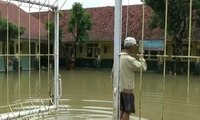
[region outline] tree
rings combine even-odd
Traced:
[[[18,27],[14,24],[10,22],[6,22],[8,21],[4,19],[0,19],[0,34],[1,38],[0,40],[1,40],[3,45],[2,46],[2,50],[3,54],[10,54],[8,53],[7,53],[7,49],[9,50],[9,48],[7,48],[7,43],[8,45],[11,39],[12,40],[17,37],[19,33],[18,33],[19,31],[21,36],[24,33],[25,29],[26,28],[20,27],[18,30]],[[4,57],[4,64],[5,72],[7,72],[7,64],[6,66],[7,60],[5,55]],[[7,38],[8,36],[8,40],[7,42]]]
[[[189,16],[190,4],[189,6],[190,0],[168,0],[168,11],[167,16],[168,14],[167,24],[167,28],[168,38],[171,38],[173,42],[172,46],[174,55],[182,55],[183,38],[184,39],[188,37],[189,23]],[[154,29],[155,28],[159,28],[164,29],[165,23],[165,15],[166,11],[165,10],[166,0],[145,0],[146,4],[152,8],[153,12],[151,16],[150,25],[149,23],[150,28]],[[193,0],[192,13],[192,18],[194,25],[193,23],[192,29],[194,26],[199,27],[200,23],[200,0]],[[174,72],[179,73],[177,74],[181,73],[180,68],[181,70],[180,62],[180,58],[176,58],[175,66],[174,68]]]
[[[74,3],[71,10],[70,11],[70,18],[68,24],[68,32],[72,33],[73,36],[75,40],[73,45],[71,46],[73,47],[72,50],[75,51],[75,47],[80,43],[83,43],[87,41],[88,39],[89,41],[89,33],[88,33],[92,26],[92,22],[90,14],[84,9],[83,9],[81,4],[77,2],[75,3]]]
[[[50,45],[53,45],[54,43],[54,29],[55,31],[54,26],[55,28],[54,23],[53,21],[48,21],[46,24],[46,29],[48,32],[47,38],[48,37],[49,37],[50,43]],[[63,32],[62,27],[59,27],[59,41],[61,48],[62,52],[63,51],[65,59],[65,60],[67,66],[68,62],[69,57],[68,57],[66,52],[64,43],[62,42],[63,36]]]
[[[49,38],[52,45],[54,41],[54,35],[55,33],[54,32],[55,28],[54,30],[55,25],[54,27],[54,22],[53,21],[49,21],[47,22],[45,27],[48,32],[47,34],[47,38],[49,34]],[[59,27],[59,41],[62,41],[63,35],[63,29],[62,31],[61,27]]]

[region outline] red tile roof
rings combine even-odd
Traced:
[[[93,24],[92,28],[89,33],[91,42],[92,41],[113,41],[114,37],[114,7],[101,7],[97,8],[90,8],[86,9],[90,14],[92,18]],[[129,8],[128,26],[128,30],[127,32],[128,36],[132,36],[136,38],[137,39],[142,39],[142,5],[130,5]],[[164,31],[159,29],[150,30],[148,27],[148,22],[150,18],[152,11],[149,7],[145,6],[145,15],[144,24],[145,26],[144,39],[154,40],[159,39],[163,39],[164,37]],[[73,40],[72,34],[67,32],[67,25],[69,18],[69,10],[64,10],[62,11],[63,15],[60,19],[60,24],[64,32],[64,41],[69,41]],[[123,6],[122,15],[122,37],[124,40],[126,33],[126,26],[127,10],[127,6]],[[47,12],[42,12],[41,15],[41,22],[46,23],[48,19],[47,14],[48,16]],[[37,13],[33,13],[31,14],[37,18],[38,18]],[[50,16],[51,20],[53,18],[52,14],[52,12]]]
[[[1,18],[7,19],[7,14],[8,16],[8,20],[16,25],[19,25],[25,28],[25,32],[24,33],[21,37],[21,38],[28,39],[29,37],[29,13],[27,13],[14,4],[10,3],[9,5],[8,3],[8,13],[7,10],[7,2],[0,1],[0,6]],[[46,38],[47,30],[46,32],[44,24],[37,19],[31,15],[30,16],[30,38],[38,40],[39,38],[39,34],[41,40],[44,40],[48,38]],[[39,23],[40,25],[40,34],[39,33]]]

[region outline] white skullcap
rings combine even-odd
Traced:
[[[124,46],[132,46],[136,45],[137,47],[136,39],[132,37],[127,37],[124,41]]]

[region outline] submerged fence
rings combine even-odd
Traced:
[[[2,47],[0,56],[2,68],[6,75],[6,79],[7,83],[5,84],[7,93],[6,97],[7,101],[7,105],[6,105],[0,109],[7,109],[7,113],[0,114],[0,119],[13,119],[26,116],[31,116],[31,114],[37,114],[54,110],[55,112],[59,110],[59,102],[61,95],[61,79],[59,73],[59,12],[60,8],[58,5],[58,0],[55,0],[53,4],[50,4],[50,0],[46,1],[20,0],[8,0],[6,1],[1,1],[0,3],[1,32],[1,47]],[[32,79],[32,71],[36,70],[38,73],[38,97],[39,101],[36,104],[40,106],[35,108],[34,102],[29,102],[30,106],[22,99],[23,93],[22,95],[21,80],[21,75],[22,71],[28,71],[28,82],[29,94],[27,99],[32,99],[32,87],[31,83]],[[50,11],[54,13],[54,33],[50,34],[54,34],[53,53],[50,50],[50,46],[53,42],[50,42],[49,31],[50,27],[41,22],[40,14],[41,10]],[[46,87],[48,87],[47,96],[47,100],[49,105],[44,104],[43,99],[41,95],[41,80],[42,80],[41,76],[42,62],[41,62],[44,57],[47,58],[47,66],[44,67],[48,70],[47,75],[48,82]],[[9,72],[12,71],[17,71],[19,83],[18,86],[19,90],[18,95],[18,102],[14,104],[10,97],[10,90],[9,92],[11,82],[9,76],[14,73]],[[31,9],[35,9],[38,11],[39,19],[34,18],[31,14]],[[12,110],[15,105],[19,106],[19,108],[23,108],[21,110],[16,112]],[[43,44],[47,45],[45,53],[42,53],[43,48]],[[26,8],[22,11],[21,7]],[[49,17],[47,22],[50,21]],[[28,109],[24,108],[28,106]]]

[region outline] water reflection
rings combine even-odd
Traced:
[[[163,82],[163,77],[161,74],[149,73],[144,73],[143,76],[141,98],[141,103],[142,117],[151,120],[160,120],[163,118],[166,120],[199,120],[200,118],[199,111],[200,113],[200,95],[199,76],[190,76],[189,91],[187,89],[188,82],[187,80],[187,76],[178,76],[166,75],[166,80],[164,85]],[[89,120],[112,120],[112,84],[110,80],[110,70],[99,71],[95,70],[75,70],[69,71],[61,70],[60,73],[62,77],[63,91],[63,103],[68,110],[63,112],[58,116],[62,119],[78,120],[82,119]],[[9,73],[8,80],[6,75],[4,73],[0,73],[0,106],[5,105],[9,102],[11,104],[16,102],[19,100],[31,99],[40,98],[49,98],[49,90],[52,86],[52,73],[48,79],[48,71],[41,71],[40,75],[37,70],[32,72],[29,78],[29,72],[24,71],[20,74],[16,73]],[[132,120],[137,119],[133,116],[139,116],[139,100],[140,96],[139,91],[139,87],[140,81],[139,74],[136,74],[136,88],[135,92],[136,98],[136,114],[131,117]],[[165,87],[165,91],[163,94],[163,84]],[[48,119],[53,119],[50,115]],[[9,100],[7,96],[7,95],[9,95]],[[7,84],[9,85],[7,88]]]

